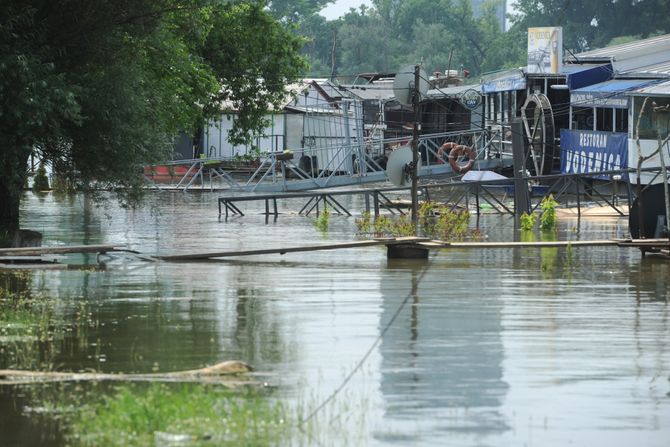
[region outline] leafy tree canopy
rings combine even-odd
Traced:
[[[357,73],[364,71],[393,71],[403,65],[422,62],[428,72],[463,67],[468,69],[473,76],[495,70],[526,65],[527,27],[562,26],[564,33],[564,45],[574,53],[602,47],[633,38],[644,38],[670,32],[670,15],[663,13],[670,10],[670,0],[610,0],[594,1],[572,0],[515,0],[510,29],[502,32],[498,9],[504,0],[485,0],[476,14],[472,7],[473,0],[372,0],[372,8],[353,9],[336,21],[312,20],[315,15],[301,22],[299,31],[310,39],[303,51],[311,63],[310,75],[323,77],[333,74],[349,79]]]
[[[137,191],[141,166],[170,158],[173,138],[180,130],[190,131],[221,111],[223,104],[233,105],[240,115],[233,138],[242,142],[263,126],[262,118],[269,104],[276,104],[284,98],[284,85],[301,74],[306,66],[298,53],[304,41],[270,15],[265,3],[256,1],[190,0],[4,0],[0,7],[0,139],[3,143],[0,155],[0,227],[17,227],[20,192],[25,183],[27,162],[31,152],[52,165],[55,170],[80,187],[113,187],[123,191]]]
[[[670,0],[646,0],[642,1],[618,0],[584,1],[570,0],[516,0],[514,4],[517,11],[513,18],[514,25],[523,29],[540,26],[562,26],[565,46],[573,51],[578,52],[604,47],[613,39],[620,36],[637,35],[643,38],[651,35],[670,32],[670,18],[666,12],[670,9]]]

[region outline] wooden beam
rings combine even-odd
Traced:
[[[187,261],[204,260],[216,258],[259,255],[270,254],[278,254],[282,255],[286,253],[316,251],[366,247],[373,246],[383,246],[421,242],[428,241],[428,238],[410,237],[398,237],[400,238],[378,239],[328,244],[264,249],[240,251],[213,252],[176,255],[155,256],[156,259],[167,261]]]
[[[490,248],[517,248],[522,247],[531,248],[535,247],[539,248],[548,247],[565,247],[569,246],[574,247],[597,246],[617,246],[618,242],[611,240],[593,240],[591,241],[547,241],[525,242],[444,242],[443,248],[459,248],[468,249],[477,248],[481,249]]]
[[[104,253],[112,251],[130,251],[114,245],[79,245],[75,246],[50,246],[32,247],[10,248],[0,248],[0,256],[38,256],[48,254],[61,254],[84,253]]]

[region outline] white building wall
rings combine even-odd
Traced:
[[[262,135],[255,137],[250,145],[233,145],[228,140],[229,133],[233,126],[235,119],[235,114],[225,114],[217,122],[210,122],[206,128],[205,135],[205,143],[206,153],[208,157],[224,158],[231,158],[237,156],[243,156],[247,154],[253,153],[255,147],[259,149],[261,153],[265,152],[282,151],[285,149],[285,114],[280,114],[268,115],[267,118],[271,121],[265,129]]]

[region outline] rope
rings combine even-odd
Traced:
[[[418,285],[425,275],[433,261],[429,261],[421,272],[412,286],[412,288],[400,304],[389,321],[363,356],[357,363],[351,372],[344,378],[342,382],[329,396],[301,421],[301,426],[308,422],[343,390],[353,377],[362,367],[373,351],[381,341],[386,333],[394,323],[412,297],[416,295]]]

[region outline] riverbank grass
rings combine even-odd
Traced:
[[[166,444],[220,446],[256,445],[280,445],[282,439],[288,440],[290,428],[285,407],[268,396],[263,391],[254,389],[230,390],[217,385],[153,383],[149,384],[129,384],[117,387],[112,393],[104,395],[99,401],[84,405],[67,416],[67,437],[72,445],[92,446],[161,445]]]

